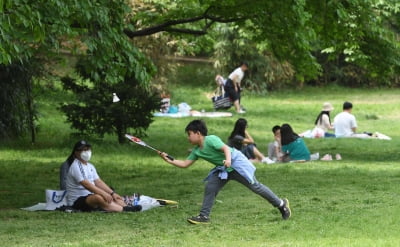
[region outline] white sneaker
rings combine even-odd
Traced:
[[[268,157],[266,157],[260,162],[268,164],[273,164],[276,162],[272,160]]]
[[[247,112],[243,110],[240,110],[236,113],[241,114],[243,114]]]
[[[320,157],[318,152],[310,155],[310,160],[319,160],[319,156]]]

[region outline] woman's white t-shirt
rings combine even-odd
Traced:
[[[70,207],[77,199],[82,196],[86,196],[93,193],[80,184],[83,180],[87,180],[94,185],[95,180],[100,179],[95,168],[91,163],[83,164],[76,158],[71,165],[68,172],[66,181],[67,197],[67,202]]]

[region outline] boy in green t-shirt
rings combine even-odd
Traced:
[[[207,135],[208,130],[205,123],[201,120],[194,120],[189,123],[185,129],[189,141],[194,147],[192,151],[186,160],[169,160],[166,153],[159,154],[165,161],[173,165],[182,168],[190,167],[199,157],[215,165],[215,168],[211,170],[206,180],[204,197],[202,207],[199,215],[186,219],[193,224],[205,224],[209,223],[209,216],[217,194],[229,180],[234,179],[265,199],[280,210],[283,219],[287,219],[292,215],[289,206],[289,201],[286,199],[281,199],[274,194],[268,187],[258,182],[254,174],[256,169],[252,163],[239,151],[224,144],[219,137],[212,135]]]

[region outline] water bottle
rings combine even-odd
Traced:
[[[133,203],[133,207],[134,206],[138,205],[140,197],[140,195],[136,193],[134,193]]]

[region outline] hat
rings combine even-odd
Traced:
[[[87,147],[91,148],[91,144],[90,144],[84,140],[81,140],[77,142],[74,146],[73,152],[74,151],[79,151],[86,147]]]
[[[331,103],[327,102],[326,101],[323,105],[322,111],[332,111],[334,108]]]

